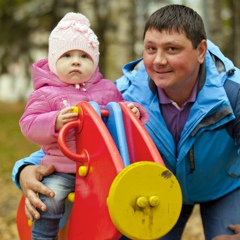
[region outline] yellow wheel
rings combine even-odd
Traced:
[[[165,167],[157,163],[146,161],[140,161],[132,164],[122,170],[117,176],[112,183],[107,201],[110,217],[116,227],[122,234],[131,239],[148,240],[161,238],[170,231],[176,223],[179,217],[182,205],[182,196],[180,187],[178,182],[174,175]]]

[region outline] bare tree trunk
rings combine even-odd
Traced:
[[[204,1],[205,5],[205,9],[207,9],[208,13],[208,18],[209,22],[208,29],[208,38],[213,41],[217,45],[218,45],[221,50],[225,56],[232,60],[236,66],[240,67],[240,8],[240,0],[214,0],[208,1]]]
[[[233,52],[233,60],[236,66],[240,68],[240,1],[238,0],[233,0],[232,6],[233,18],[233,34],[232,38]]]
[[[105,42],[107,46],[105,58],[105,62],[106,66],[105,71],[107,77],[112,80],[115,80],[122,75],[122,70],[123,65],[132,59],[133,49],[133,44],[135,40],[135,34],[133,29],[134,27],[134,17],[135,13],[134,0],[111,0],[110,5],[110,13],[108,21],[104,23],[107,27]]]
[[[213,0],[209,1],[204,1],[205,7],[204,6],[205,9],[203,10],[207,11],[208,21],[209,25],[205,27],[208,29],[208,38],[221,48],[224,44],[223,45],[224,40],[223,35],[222,22],[221,17],[222,1],[220,0]]]

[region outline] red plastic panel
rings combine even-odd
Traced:
[[[121,102],[119,104],[122,110],[126,135],[128,146],[129,154],[131,163],[137,162],[140,161],[153,161],[162,165],[165,166],[160,154],[153,141],[144,126],[141,122],[130,109],[127,105]]]
[[[71,123],[71,127],[77,128],[76,143],[77,149],[77,153],[72,153],[68,150],[64,141],[66,134],[69,129],[69,125],[67,124],[62,128],[59,134],[59,146],[66,156],[76,161],[77,167],[77,172],[79,167],[84,165],[88,167],[88,173],[86,177],[82,177],[77,174],[75,192],[75,199],[70,219],[68,239],[89,239],[93,240],[106,239],[118,239],[122,236],[113,224],[110,218],[106,202],[111,184],[116,176],[124,167],[121,157],[111,136],[103,122],[88,102],[80,102],[78,105],[80,112],[79,116],[80,122]]]

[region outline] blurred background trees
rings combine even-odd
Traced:
[[[124,64],[142,56],[142,35],[144,24],[148,16],[159,8],[167,4],[172,3],[184,4],[194,9],[203,17],[209,38],[218,45],[225,55],[229,57],[240,68],[240,1],[236,0],[144,0],[53,0],[0,0],[0,27],[1,31],[0,38],[0,101],[14,101],[25,100],[31,90],[31,64],[35,61],[47,56],[48,44],[48,37],[51,31],[65,14],[70,11],[81,12],[89,18],[91,26],[99,38],[100,44],[100,69],[106,78],[114,80],[121,76],[121,70]]]

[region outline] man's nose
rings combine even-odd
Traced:
[[[167,63],[167,60],[165,54],[159,51],[156,53],[156,55],[154,61],[154,63],[159,65],[163,65]]]

